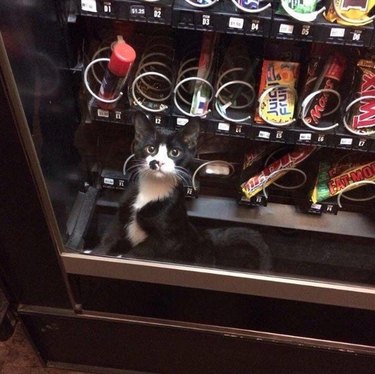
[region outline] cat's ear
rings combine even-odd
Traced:
[[[187,145],[189,149],[193,149],[196,148],[199,135],[200,127],[200,123],[198,119],[197,118],[193,118],[189,120],[189,121],[180,131],[179,129],[178,137]]]
[[[134,114],[133,120],[135,129],[135,140],[136,142],[140,142],[144,139],[148,137],[153,135],[155,131],[155,127],[154,126],[144,113],[143,113],[139,111]]]

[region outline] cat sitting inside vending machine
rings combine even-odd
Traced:
[[[188,166],[195,154],[199,132],[199,120],[194,118],[177,132],[167,132],[156,128],[143,113],[137,112],[134,117],[135,134],[134,145],[135,160],[137,167],[137,175],[136,182],[128,188],[121,200],[116,221],[104,237],[102,244],[110,248],[110,254],[115,255],[122,254],[126,257],[162,260],[218,266],[225,266],[266,270],[270,268],[270,256],[269,249],[259,232],[251,229],[235,227],[200,230],[192,225],[186,211],[183,181],[190,177]]]

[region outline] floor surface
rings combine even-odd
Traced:
[[[24,334],[20,324],[18,324],[12,337],[8,340],[4,342],[0,341],[0,374],[85,374],[81,372],[50,368],[46,368],[44,367]]]

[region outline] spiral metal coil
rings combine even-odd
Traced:
[[[220,0],[205,0],[201,1],[197,0],[185,0],[185,2],[194,7],[199,9],[206,8],[210,7],[219,1]]]
[[[139,62],[136,70],[130,91],[131,97],[133,104],[149,112],[163,112],[169,107],[169,100],[173,92],[174,80],[174,50],[171,43],[171,39],[164,37],[156,37],[150,39],[146,45]]]
[[[218,113],[223,119],[234,122],[241,122],[251,119],[250,112],[256,96],[254,85],[254,80],[253,75],[255,67],[259,61],[255,59],[253,61],[247,56],[246,51],[239,48],[229,48],[225,56],[222,64],[219,70],[215,87],[216,91],[215,98],[215,107]]]
[[[174,90],[174,105],[185,115],[191,117],[203,117],[211,111],[207,108],[214,95],[214,89],[209,80],[209,77],[212,71],[212,60],[206,70],[206,74],[202,77],[198,77],[199,67],[199,50],[193,47],[187,51],[181,60],[177,74],[176,83]],[[201,110],[193,110],[193,102],[196,98],[194,94],[199,89],[209,92],[208,97],[200,97],[204,102],[205,109]]]

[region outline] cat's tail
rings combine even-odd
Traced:
[[[272,262],[270,249],[259,232],[249,228],[239,227],[234,227],[230,228],[221,228],[205,230],[205,236],[212,244],[216,265],[235,268],[245,268],[263,271],[267,271],[271,269]]]

